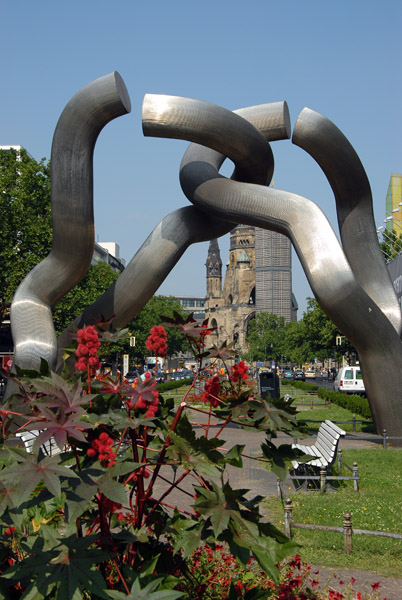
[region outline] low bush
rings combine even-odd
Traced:
[[[315,384],[308,383],[298,380],[282,380],[280,385],[289,385],[297,389],[308,392],[314,392],[318,390],[319,386]]]
[[[323,388],[318,388],[318,396],[349,410],[351,413],[362,415],[364,418],[371,419],[372,415],[367,398],[361,396],[356,394],[348,394],[340,392],[337,392]]]
[[[181,379],[183,380],[169,381],[158,384],[157,388],[159,392],[162,392],[180,388],[191,383],[190,380],[186,379]]]

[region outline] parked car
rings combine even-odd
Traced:
[[[307,369],[305,373],[305,378],[314,379],[316,378],[316,372],[312,369]]]
[[[296,369],[293,374],[293,378],[294,380],[298,380],[305,381],[305,374],[303,370],[301,369]]]
[[[138,370],[131,370],[126,373],[127,374],[123,377],[123,381],[131,385],[133,384],[134,380],[140,376],[140,374]]]
[[[342,392],[346,393],[355,394],[365,395],[366,393],[364,384],[361,372],[360,367],[356,366],[349,366],[347,367],[342,367],[339,371],[334,381],[334,390],[338,392]]]
[[[285,369],[282,374],[282,379],[293,379],[293,373],[291,369]]]
[[[166,378],[166,374],[161,370],[160,370],[156,372],[155,379],[157,383],[161,383],[165,382]]]

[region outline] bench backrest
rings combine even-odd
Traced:
[[[34,443],[40,432],[41,431],[34,430],[30,431],[26,431],[17,433],[15,437],[19,437],[23,441],[25,448],[28,453],[32,453]],[[50,455],[54,455],[60,453],[60,450],[55,441],[53,437],[44,444],[42,446],[44,453]]]
[[[316,441],[314,445],[317,449],[324,457],[329,462],[328,466],[331,466],[335,460],[339,438],[345,435],[347,433],[328,420],[321,424],[318,432]]]

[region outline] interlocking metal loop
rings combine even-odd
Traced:
[[[188,247],[192,244],[217,238],[229,232],[235,225],[212,216],[192,206],[187,206],[179,209],[166,216],[155,228],[113,285],[77,318],[58,339],[60,365],[62,358],[62,348],[71,345],[73,333],[76,328],[95,321],[102,315],[107,318],[114,316],[114,326],[121,328],[134,318],[153,295],[170,272]],[[283,101],[242,109],[258,125],[258,129],[265,132],[264,136],[254,128],[238,117],[234,117],[235,124],[229,140],[220,136],[220,148],[229,154],[236,146],[236,155],[234,159],[236,170],[236,177],[268,185],[271,180],[273,172],[273,156],[267,140],[289,139],[290,135],[290,120],[287,106]],[[226,156],[205,148],[209,160],[218,170]],[[144,106],[148,107],[149,123],[158,126],[159,120],[158,116],[152,113],[152,107],[148,102],[151,97],[147,95],[144,100]],[[146,136],[147,127],[144,123],[143,128]]]
[[[349,254],[352,258],[353,269],[322,209],[308,199],[292,193],[248,183],[239,183],[222,177],[208,161],[207,151],[199,143],[216,148],[214,125],[209,131],[203,117],[204,103],[200,103],[199,111],[194,111],[194,101],[183,98],[180,105],[176,98],[173,110],[169,111],[170,97],[154,96],[153,111],[157,115],[159,102],[163,116],[158,127],[150,127],[146,133],[166,137],[176,137],[182,123],[186,123],[183,138],[193,141],[183,158],[180,170],[180,179],[183,191],[191,202],[202,210],[221,218],[277,231],[288,236],[293,243],[315,296],[325,312],[356,347],[363,367],[363,375],[377,431],[385,428],[396,436],[401,430],[402,348],[399,337],[400,315],[395,307],[395,295],[384,264],[377,261],[375,250],[369,253],[378,272],[382,271],[379,285],[384,285],[386,292],[376,289],[375,277],[368,276],[365,285],[371,298],[357,279],[364,280],[370,265],[364,266],[352,252],[360,252],[361,235],[357,235],[363,219],[367,230],[374,226],[367,209],[367,192],[360,162],[356,163],[353,148],[345,158],[349,167],[345,170],[346,184],[341,185],[344,145],[343,136],[334,126],[326,128],[322,134],[326,141],[319,156],[337,196],[340,219]],[[231,131],[224,129],[220,120],[220,136],[231,135]],[[149,119],[145,106],[144,122],[148,128]],[[371,234],[366,238],[368,245],[374,243]],[[190,106],[192,116],[191,125],[187,116]],[[322,159],[328,146],[327,162]],[[304,142],[299,134],[298,143],[303,147]],[[300,120],[298,134],[303,129]],[[379,363],[382,376],[378,377]],[[356,189],[360,192],[356,199]]]
[[[51,155],[51,193],[53,236],[53,244],[50,254],[29,272],[18,288],[13,299],[10,312],[12,332],[14,343],[14,363],[23,368],[37,368],[41,357],[47,360],[52,367],[56,363],[57,343],[52,316],[52,307],[83,278],[91,263],[94,245],[93,188],[93,152],[97,137],[105,125],[115,118],[131,111],[130,101],[124,82],[118,73],[114,72],[91,82],[77,93],[66,106],[60,117],[54,133]]]
[[[347,139],[326,117],[305,108],[295,124],[293,142],[308,152],[322,168],[335,194],[343,248],[321,209],[308,199],[293,193],[267,187],[273,175],[273,156],[268,141],[290,138],[290,121],[286,103],[273,103],[231,111],[197,100],[173,96],[146,95],[143,107],[143,135],[184,139],[192,142],[184,155],[180,168],[182,190],[193,205],[176,210],[161,221],[143,244],[116,282],[61,335],[58,341],[59,348],[69,345],[74,327],[92,322],[101,316],[114,317],[116,326],[123,327],[135,316],[152,296],[190,244],[219,237],[240,223],[278,231],[291,239],[315,296],[326,313],[357,348],[363,368],[363,376],[377,430],[387,429],[388,435],[399,435],[402,424],[401,394],[402,378],[401,312],[378,246],[372,209],[370,186],[360,161]],[[123,81],[115,72],[89,84],[74,96],[63,112],[55,132],[51,159],[54,244],[50,255],[30,272],[17,290],[11,309],[16,364],[24,368],[36,368],[42,356],[55,367],[57,346],[51,313],[52,307],[84,277],[91,260],[94,242],[92,188],[92,154],[97,135],[106,123],[130,110],[130,102]],[[218,170],[227,157],[236,165],[231,179],[222,176]],[[377,374],[381,363],[381,379]]]

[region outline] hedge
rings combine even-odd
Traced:
[[[367,419],[372,419],[372,415],[367,398],[356,394],[349,394],[321,388],[317,391],[320,398],[326,399],[346,409],[355,414],[361,415]]]
[[[313,384],[295,380],[294,381],[290,380],[289,381],[283,380],[280,385],[289,385],[297,389],[309,392],[317,391],[319,397],[342,407],[355,414],[358,414],[367,419],[372,419],[372,415],[367,398],[356,394],[348,394],[326,389]]]
[[[157,389],[161,392],[179,388],[186,385],[188,385],[192,382],[188,379],[181,379],[183,380],[178,380],[165,382],[158,384]]]
[[[319,388],[319,386],[315,384],[307,383],[300,380],[282,380],[280,385],[290,385],[295,388],[303,391],[312,392],[316,392]]]

